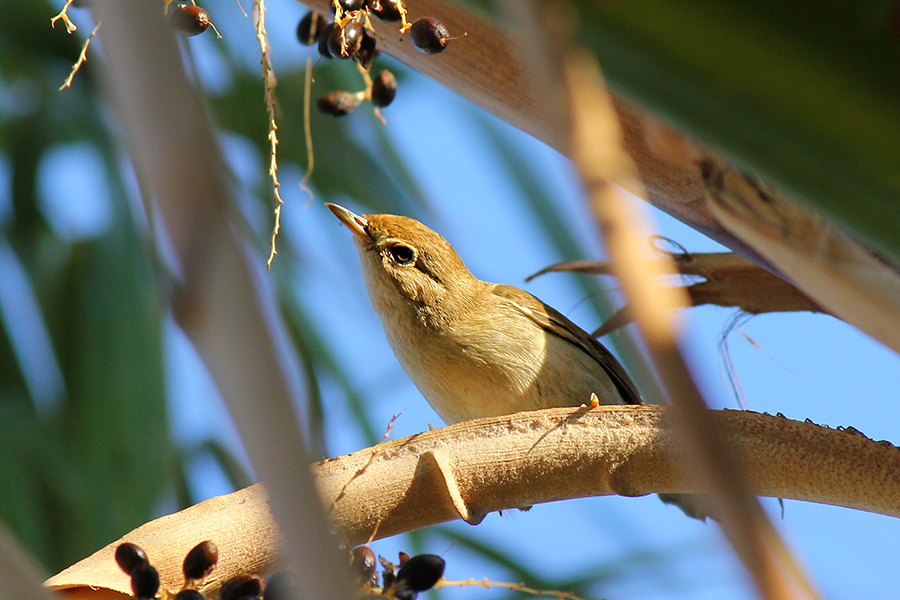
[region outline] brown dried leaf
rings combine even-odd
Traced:
[[[687,253],[671,254],[680,274],[703,277],[704,281],[685,286],[693,307],[708,304],[725,307],[736,307],[749,314],[761,314],[773,312],[828,312],[790,283],[745,258],[732,253]],[[528,280],[550,272],[572,272],[602,275],[612,275],[611,267],[608,262],[587,261],[570,261],[549,266],[529,277]],[[630,306],[626,305],[602,325],[593,335],[599,337],[626,325],[633,321]]]

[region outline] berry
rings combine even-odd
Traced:
[[[333,57],[328,48],[328,44],[332,34],[335,31],[336,27],[334,23],[328,23],[322,31],[318,39],[317,49],[320,55],[324,58],[329,59]]]
[[[212,570],[218,559],[218,550],[216,545],[211,541],[203,541],[190,550],[186,556],[183,563],[183,572],[186,580],[192,580],[201,579],[205,576]]]
[[[180,591],[174,596],[174,600],[206,600],[206,598],[199,592],[193,589],[185,589]]]
[[[396,578],[398,588],[405,587],[416,592],[428,590],[438,582],[444,573],[445,562],[441,557],[431,554],[421,554],[410,558],[398,570]]]
[[[169,20],[170,24],[178,31],[184,35],[191,36],[201,34],[209,28],[211,22],[208,12],[204,9],[198,6],[183,4],[177,4],[170,15]]]
[[[317,108],[324,114],[335,117],[339,117],[347,115],[359,105],[361,101],[359,95],[341,91],[336,91],[325,95],[317,100]]]
[[[426,54],[436,54],[441,52],[445,49],[450,38],[447,28],[439,21],[431,17],[423,17],[416,20],[411,27],[411,35],[413,43],[420,51]]]
[[[346,59],[350,58],[350,54],[344,52],[344,46],[342,29],[336,26],[332,30],[328,37],[327,44],[329,54],[335,58]]]
[[[344,14],[349,13],[356,12],[362,9],[364,4],[364,0],[337,0]],[[329,9],[332,16],[336,15],[333,0],[329,0]]]
[[[393,74],[388,70],[384,70],[373,80],[371,94],[371,100],[374,105],[378,107],[386,107],[391,104],[396,95],[397,89],[397,81]]]
[[[327,21],[323,16],[313,11],[309,11],[300,21],[297,28],[297,37],[300,43],[307,46],[311,45],[317,41],[326,27]]]
[[[219,593],[219,600],[239,600],[249,596],[256,597],[263,595],[266,587],[265,581],[257,575],[245,574],[235,576],[226,582],[222,587]]]
[[[376,560],[375,555],[369,547],[365,546],[361,546],[351,550],[351,569],[357,577],[360,585],[369,584],[373,586],[377,585],[377,581]]]
[[[116,548],[115,555],[115,560],[123,572],[130,575],[132,571],[140,565],[149,563],[148,559],[144,551],[137,545],[130,543],[123,543]]]
[[[356,22],[349,22],[342,29],[335,25],[328,37],[327,44],[328,52],[335,58],[348,59],[355,55],[360,48],[363,40],[366,34],[362,25]]]
[[[354,56],[360,66],[365,70],[369,70],[374,59],[377,54],[376,42],[375,38],[368,34],[364,29],[359,48],[356,52]]]
[[[160,581],[157,570],[148,563],[141,563],[131,571],[131,587],[134,595],[137,600],[149,600],[154,599],[159,589]]]
[[[365,31],[362,25],[356,22],[350,22],[345,25],[343,29],[343,34],[342,57],[345,50],[349,57],[355,54],[359,51],[362,42],[365,35]]]
[[[367,4],[370,11],[374,16],[383,21],[390,22],[401,21],[402,15],[400,8],[402,5],[401,0],[367,0]]]

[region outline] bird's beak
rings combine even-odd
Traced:
[[[351,232],[359,238],[363,242],[367,244],[371,242],[371,236],[366,232],[365,228],[369,222],[362,216],[358,215],[343,207],[335,204],[326,202],[325,204],[338,219],[351,230]]]

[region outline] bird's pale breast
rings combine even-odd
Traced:
[[[437,413],[448,423],[556,406],[589,404],[592,391],[605,403],[622,403],[621,397],[603,367],[584,351],[569,342],[546,331],[518,314],[508,315],[508,319],[469,318],[435,329],[424,327],[422,321],[386,307],[379,311],[389,342],[403,368]]]

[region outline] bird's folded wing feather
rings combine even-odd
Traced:
[[[516,287],[504,285],[495,285],[492,291],[494,295],[504,298],[515,304],[520,311],[546,331],[578,347],[596,361],[607,373],[615,385],[626,404],[643,404],[641,397],[635,385],[616,358],[601,344],[595,340],[587,333],[553,308],[545,304],[530,294]]]

